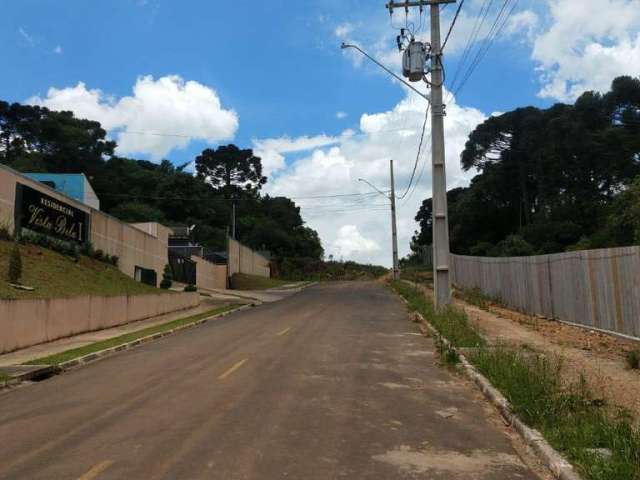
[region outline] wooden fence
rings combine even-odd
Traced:
[[[530,314],[534,314],[635,337],[640,337],[640,247],[626,247],[622,248],[593,250],[527,257],[488,258],[451,255],[451,270],[453,283],[462,288],[479,288],[484,294],[501,299],[504,304]]]

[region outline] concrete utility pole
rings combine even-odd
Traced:
[[[236,237],[236,208],[235,199],[232,204],[232,237],[235,241]]]
[[[398,261],[397,227],[396,222],[396,205],[395,188],[394,177],[393,160],[390,160],[390,173],[391,193],[390,197],[391,203],[392,236],[393,265],[393,280],[400,280],[400,273]]]
[[[398,260],[397,232],[396,221],[395,188],[394,179],[393,160],[390,160],[390,174],[391,190],[390,195],[387,195],[365,179],[359,178],[358,180],[365,183],[371,187],[376,191],[390,200],[391,204],[392,239],[392,254],[393,276],[394,280],[400,280],[400,272]]]
[[[396,2],[392,0],[386,6],[392,15],[394,9],[401,8],[408,12],[409,7],[430,7],[431,31],[430,59],[431,63],[431,97],[430,101],[432,114],[432,192],[433,247],[434,251],[433,262],[435,301],[436,308],[441,308],[449,304],[451,300],[449,268],[449,240],[447,206],[444,133],[443,118],[445,114],[443,102],[443,67],[440,34],[440,4],[456,3],[456,0],[427,0]]]

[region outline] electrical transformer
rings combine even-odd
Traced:
[[[403,58],[403,75],[412,82],[417,82],[422,80],[425,74],[425,70],[427,50],[425,44],[421,42],[412,41],[404,51]]]

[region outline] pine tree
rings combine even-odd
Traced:
[[[163,277],[163,278],[160,284],[160,288],[165,289],[169,289],[172,285],[173,278],[171,268],[169,264],[166,264],[164,268]]]

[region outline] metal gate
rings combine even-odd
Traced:
[[[172,271],[173,279],[178,282],[186,284],[195,285],[196,283],[196,269],[197,265],[196,262],[187,257],[178,254],[171,251],[169,253],[169,264]]]

